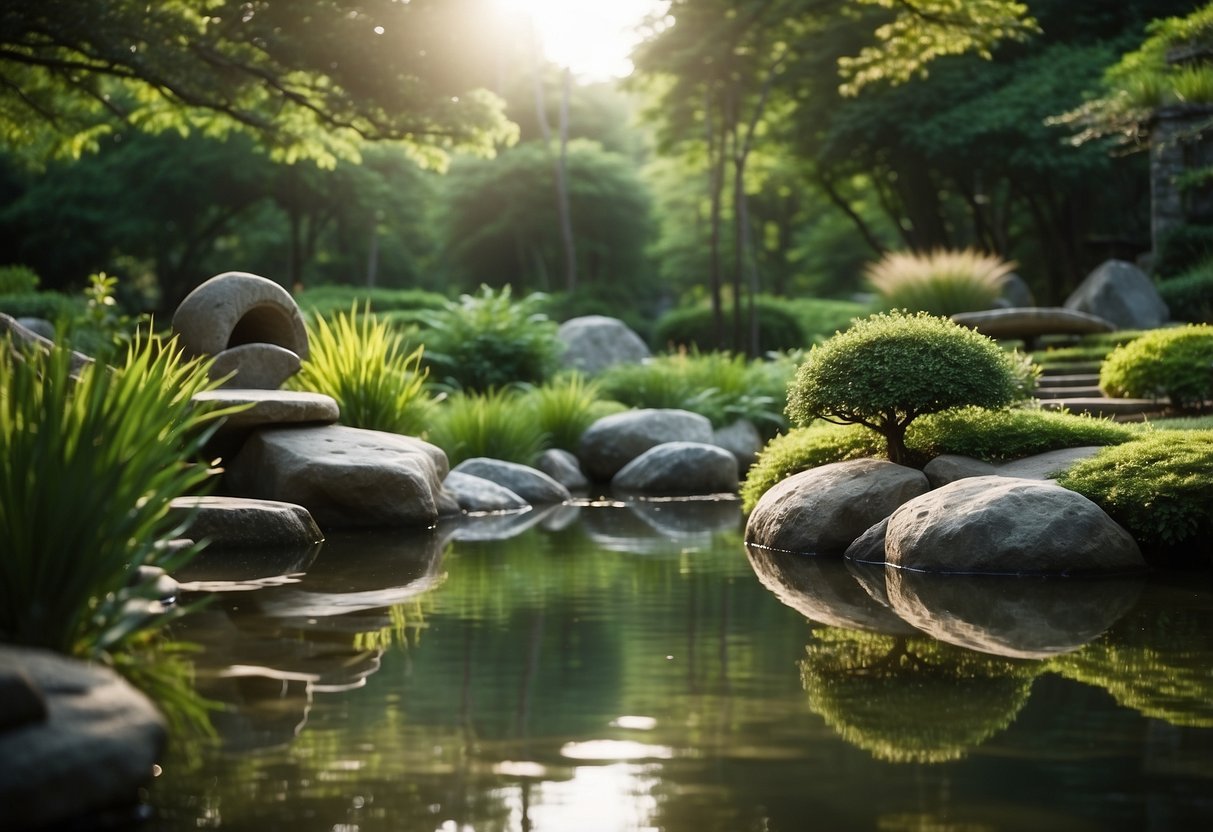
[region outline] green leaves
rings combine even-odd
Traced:
[[[172,554],[163,544],[183,531],[169,516],[170,500],[197,491],[210,475],[204,462],[191,462],[222,411],[206,411],[190,402],[194,394],[212,386],[201,363],[184,360],[176,344],[142,333],[133,340],[119,368],[90,365],[74,381],[69,373],[70,356],[64,349],[16,355],[7,341],[0,346],[0,639],[94,657],[119,648],[143,627],[159,623],[163,617],[130,617],[141,602],[136,575],[141,564],[172,567],[191,553]]]
[[[1100,388],[1110,396],[1153,398],[1165,398],[1178,408],[1202,408],[1205,403],[1213,399],[1213,325],[1202,324],[1176,328],[1151,331],[1109,353],[1100,369]]]

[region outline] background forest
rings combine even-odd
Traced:
[[[1040,304],[1057,304],[1097,264],[1111,255],[1131,260],[1150,249],[1148,158],[1121,134],[1075,143],[1076,126],[1061,119],[1101,92],[1105,71],[1143,42],[1150,20],[1193,13],[1191,2],[1068,0],[963,3],[966,25],[949,22],[938,49],[921,45],[945,0],[914,2],[907,32],[894,4],[873,0],[678,0],[649,22],[628,79],[589,82],[540,59],[534,39],[490,0],[449,0],[445,3],[165,2],[150,16],[128,0],[97,9],[69,0],[51,0],[35,10],[4,4],[0,57],[15,95],[5,96],[0,167],[0,263],[33,269],[42,289],[79,293],[99,271],[118,278],[118,298],[127,311],[171,310],[194,285],[223,270],[252,271],[295,289],[335,284],[426,289],[452,296],[485,285],[558,294],[563,312],[622,315],[642,330],[670,307],[712,302],[721,323],[733,297],[849,298],[864,290],[863,267],[887,251],[975,247],[1015,260]],[[739,311],[721,336],[724,346],[746,346]],[[299,65],[325,67],[325,84],[298,81]],[[920,44],[908,59],[898,49],[908,41]],[[268,77],[282,100],[267,97]]]

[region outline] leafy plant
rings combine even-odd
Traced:
[[[74,381],[70,374],[70,354],[65,349],[35,350],[18,355],[9,342],[0,345],[0,640],[48,648],[85,657],[101,657],[124,646],[140,629],[163,621],[156,604],[139,588],[138,568],[146,563],[172,569],[192,553],[173,553],[162,545],[183,530],[169,515],[169,501],[199,489],[210,475],[205,464],[188,462],[199,450],[215,419],[229,411],[208,411],[190,402],[195,394],[213,386],[199,361],[185,361],[176,345],[149,334],[138,334],[116,368],[88,364]]]
[[[870,310],[868,306],[856,301],[820,298],[779,299],[797,319],[804,337],[802,346],[806,348],[812,344],[824,340],[839,331],[848,328],[854,319],[865,316]]]
[[[423,346],[408,351],[404,334],[379,319],[366,308],[361,313],[352,305],[349,313],[339,313],[331,319],[320,317],[307,324],[309,356],[289,382],[292,388],[324,393],[339,403],[342,423],[349,426],[418,436],[425,431],[433,411],[433,402],[425,385],[428,370],[422,367]]]
[[[418,311],[442,309],[449,299],[439,293],[418,289],[400,289],[347,285],[327,284],[307,288],[297,293],[295,299],[301,310],[312,319],[332,316],[354,306],[366,309],[384,319],[403,320],[416,317]]]
[[[988,408],[999,408],[1014,401],[1023,387],[1019,364],[990,339],[945,319],[925,314],[874,314],[812,349],[790,385],[787,413],[796,424],[806,425],[817,418],[841,424],[858,423],[875,431],[887,439],[889,460],[900,463],[906,461],[905,431],[921,415],[970,405]]]
[[[715,330],[712,308],[705,306],[675,308],[662,316],[655,325],[653,340],[660,348],[711,349],[719,345]],[[775,351],[803,347],[806,340],[797,318],[780,299],[760,297],[755,301],[759,335],[759,352]],[[723,321],[725,342],[732,341],[733,323],[731,311],[726,310]],[[748,317],[743,309],[743,327],[748,326]]]
[[[1100,387],[1108,396],[1123,397],[1166,398],[1176,407],[1200,409],[1213,398],[1213,326],[1204,324],[1152,331],[1111,352],[1100,369]]]
[[[581,435],[599,416],[599,388],[596,382],[587,380],[578,373],[560,377],[527,391],[519,403],[531,412],[539,429],[547,438],[548,447],[560,448],[572,452],[577,449]]]
[[[991,308],[1000,295],[1002,280],[1015,269],[1015,263],[971,249],[959,250],[938,249],[928,253],[906,252],[890,252],[867,269],[866,276],[869,284],[879,294],[882,305],[887,309],[903,309],[909,311],[923,311],[942,316]]]
[[[800,472],[831,463],[886,453],[885,443],[880,436],[858,425],[838,425],[825,422],[818,422],[806,427],[794,429],[771,440],[748,471],[740,489],[742,511],[751,512],[763,494],[787,477]]]
[[[537,309],[544,297],[534,294],[515,302],[508,285],[497,292],[483,284],[475,295],[464,294],[457,302],[448,302],[443,309],[423,315],[424,328],[422,335],[427,348],[427,360],[439,380],[456,389],[483,391],[516,383],[541,384],[554,371],[558,355],[556,325]]]
[[[1174,319],[1200,323],[1213,323],[1213,256],[1181,274],[1161,281],[1156,285],[1160,295],[1168,307]]]
[[[21,294],[35,292],[40,282],[38,274],[31,268],[21,265],[0,266],[0,295]]]
[[[445,451],[453,466],[468,458],[487,457],[530,465],[545,447],[548,438],[537,422],[533,410],[524,404],[521,393],[511,390],[491,390],[486,392],[458,391],[450,395],[435,412],[428,439]]]
[[[1057,479],[1060,484],[1084,495],[1099,505],[1131,534],[1144,549],[1166,559],[1196,555],[1207,565],[1213,536],[1213,504],[1209,501],[1210,474],[1213,470],[1213,434],[1208,431],[1167,431],[1148,433],[1135,440],[1102,451],[1092,458],[1079,462]]]

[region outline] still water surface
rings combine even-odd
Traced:
[[[1209,828],[1213,820],[1213,588],[1207,575],[1152,576],[1149,580],[1059,584],[1035,579],[988,585],[942,577],[925,580],[850,569],[840,562],[745,551],[736,501],[694,501],[568,506],[515,518],[483,518],[423,534],[346,534],[274,567],[255,557],[215,571],[214,558],[194,565],[195,588],[221,590],[208,607],[176,625],[176,636],[203,646],[197,660],[199,690],[226,707],[216,715],[217,742],[178,742],[149,795],[155,829],[477,832],[839,830],[1152,830]],[[253,580],[278,571],[297,572],[287,580]]]

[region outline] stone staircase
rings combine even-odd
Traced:
[[[1084,414],[1113,419],[1117,421],[1140,421],[1144,418],[1161,415],[1166,405],[1151,399],[1130,399],[1110,398],[1103,395],[1098,386],[1099,363],[1073,363],[1047,369],[1038,381],[1036,396],[1041,402],[1042,408],[1048,410],[1066,410],[1076,414]]]

